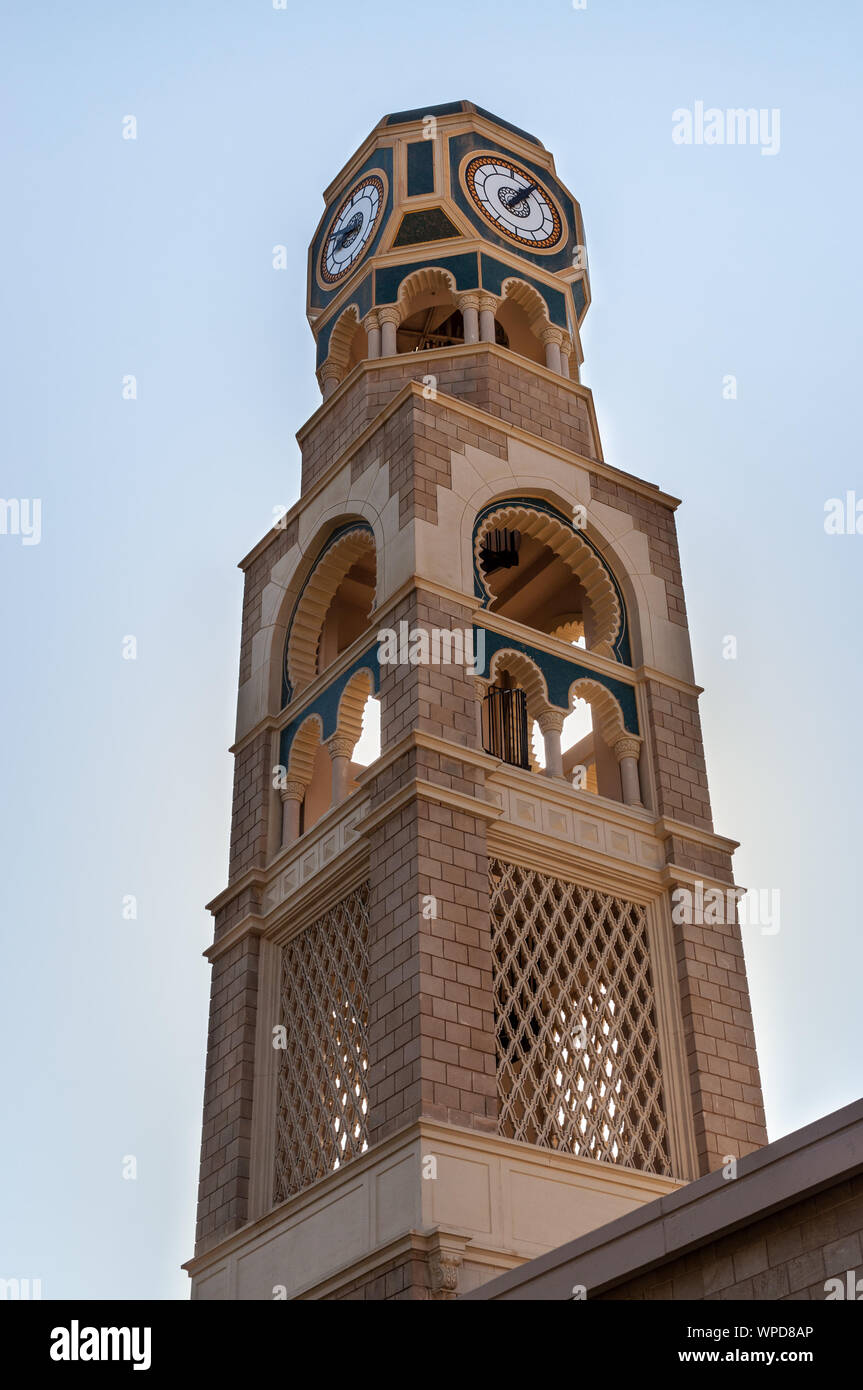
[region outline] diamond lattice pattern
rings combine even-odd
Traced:
[[[490,872],[500,1134],[520,1141],[664,1175],[671,1175],[644,908],[636,904],[517,866],[491,860]]]
[[[280,1202],[365,1151],[368,1146],[368,885],[364,884],[288,943],[282,951],[280,1021],[286,1026],[287,1042],[279,1070],[274,1202]]]

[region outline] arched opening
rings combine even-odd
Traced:
[[[318,746],[314,756],[310,781],[307,785],[300,812],[300,835],[305,834],[325,815],[330,808],[332,800],[332,783],[331,760],[327,746],[323,744]]]
[[[362,712],[362,728],[360,736],[352,752],[352,766],[363,768],[369,766],[379,758],[381,753],[381,703],[377,696],[369,693]]]
[[[490,673],[491,679],[484,696],[482,710],[482,737],[484,750],[513,766],[536,770],[540,767],[531,740],[531,731],[536,720],[547,706],[546,690],[540,671],[528,657],[515,651],[498,651],[492,659]]]
[[[332,331],[329,344],[328,361],[336,370],[339,380],[343,379],[358,362],[365,360],[368,356],[368,337],[365,329],[359,318],[358,309],[353,305],[349,305],[340,315]]]
[[[317,655],[317,673],[321,673],[367,629],[373,606],[376,583],[375,551],[370,549],[360,556],[350,567],[341,581],[328,608],[321,627]]]
[[[324,546],[299,595],[292,615],[286,644],[284,700],[296,697],[368,628],[374,606],[377,577],[375,543],[370,528],[364,523],[349,523],[333,534]]]
[[[564,777],[577,789],[599,794],[596,759],[593,711],[589,700],[576,697],[571,711],[564,720],[561,732],[561,751]],[[537,768],[544,771],[546,767],[545,746],[539,723],[535,720],[532,726],[531,735],[533,759]]]
[[[591,605],[582,583],[567,564],[552,547],[531,536],[522,534],[519,541],[517,563],[509,567],[484,571],[493,596],[489,610],[542,632],[591,650],[595,624]]]
[[[619,593],[607,568],[576,525],[555,512],[528,502],[501,502],[486,513],[475,534],[475,559],[490,611],[603,656],[616,656],[615,646],[624,617]]]
[[[396,347],[399,354],[447,348],[466,342],[463,312],[459,306],[460,299],[452,274],[438,267],[427,267],[411,273],[401,285],[398,298],[400,319],[396,335]],[[509,338],[504,325],[495,319],[495,341],[500,346],[509,347]],[[477,296],[473,295],[475,314]]]
[[[528,314],[523,307],[510,297],[500,303],[496,316],[496,324],[500,331],[506,338],[506,342],[502,344],[521,356],[541,365],[545,365],[545,349]]]

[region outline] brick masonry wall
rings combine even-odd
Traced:
[[[686,628],[687,622],[674,512],[664,503],[647,498],[626,485],[625,481],[612,481],[597,474],[591,474],[590,479],[592,499],[624,512],[632,517],[637,529],[647,535],[651,572],[665,581],[668,619]]]
[[[298,532],[298,521],[295,517],[282,531],[275,532],[269,544],[251,563],[245,572],[242,620],[239,683],[243,684],[251,675],[252,641],[261,624],[261,600],[264,589],[269,581],[272,568],[296,543]]]
[[[573,383],[551,381],[526,360],[479,346],[473,352],[448,355],[405,354],[402,360],[359,372],[349,386],[300,438],[303,455],[302,490],[306,492],[373,419],[384,409],[410,379],[418,381],[433,373],[438,391],[465,401],[503,421],[590,459],[598,457],[589,411],[580,389]]]
[[[600,1300],[668,1299],[713,1301],[726,1299],[802,1301],[826,1299],[825,1280],[837,1276],[844,1279],[847,1270],[856,1270],[858,1278],[863,1276],[863,1175],[856,1176],[762,1220],[599,1295]]]
[[[702,1175],[723,1166],[727,1155],[740,1157],[767,1143],[765,1117],[740,928],[735,920],[719,926],[694,923],[675,924],[673,930],[699,1171]]]
[[[200,1254],[242,1226],[248,1218],[248,1196],[258,979],[258,937],[248,936],[215,961],[212,970],[210,1016],[207,1050],[196,1244],[196,1254]]]
[[[429,1286],[427,1262],[423,1257],[405,1253],[377,1267],[373,1272],[350,1281],[328,1297],[331,1301],[424,1301],[431,1297]]]
[[[654,680],[648,680],[644,682],[648,720],[652,732],[653,768],[657,797],[657,813],[710,832],[713,826],[697,700],[695,696]]]
[[[235,758],[233,804],[230,849],[229,881],[233,881],[250,868],[263,866],[266,862],[267,850],[267,830],[273,763],[272,735],[265,731],[256,736],[238,752]]]
[[[372,836],[370,884],[370,1114],[372,1143],[421,1115],[488,1131],[496,1128],[497,1105],[485,821],[463,810],[418,797],[395,812]],[[384,667],[381,686],[383,752],[411,730],[420,729],[474,747],[477,729],[473,680],[460,666],[420,666]],[[370,786],[375,809],[416,778],[470,796],[482,793],[482,771],[458,758],[414,747],[381,772]],[[469,610],[414,590],[393,617],[417,627],[464,628]],[[436,898],[436,917],[422,916],[424,896]]]

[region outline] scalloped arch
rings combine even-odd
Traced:
[[[539,330],[539,325],[550,325],[550,318],[547,303],[539,292],[525,281],[516,277],[509,277],[502,283],[502,294],[504,298],[510,298],[524,310],[528,317],[531,327],[536,334]]]
[[[354,563],[364,555],[376,555],[374,537],[364,524],[349,531],[327,548],[309,575],[294,612],[288,639],[286,661],[288,677],[295,697],[315,679],[318,644],[326,614],[342,581]]]
[[[332,331],[329,344],[328,360],[343,374],[347,371],[354,337],[360,325],[359,312],[355,304],[350,304],[340,314]]]
[[[449,271],[440,267],[428,266],[414,271],[401,282],[398,292],[398,300],[401,305],[415,294],[434,293],[441,290],[455,295],[456,289],[455,276]]]
[[[570,708],[572,709],[574,697],[586,699],[596,717],[602,737],[611,748],[616,740],[626,735],[623,712],[619,703],[606,686],[590,678],[580,677],[572,683],[568,692]]]
[[[493,681],[500,670],[504,670],[514,678],[525,691],[527,698],[529,718],[536,719],[549,704],[548,692],[545,677],[536,663],[524,653],[510,648],[500,648],[492,656],[489,667],[489,682]]]
[[[369,696],[374,692],[374,674],[367,668],[363,667],[352,675],[340,698],[337,719],[337,734],[351,738],[355,745],[362,735],[362,721],[364,708]]]
[[[486,533],[495,528],[517,529],[552,549],[577,577],[585,591],[593,613],[595,630],[591,650],[596,654],[614,659],[613,645],[621,627],[622,613],[615,587],[607,570],[591,547],[587,545],[576,530],[559,518],[547,512],[533,509],[523,503],[504,503],[486,515],[477,531],[474,542],[474,557],[476,569],[486,594],[492,596],[479,565],[480,552]]]
[[[323,724],[320,714],[313,713],[304,720],[297,731],[292,742],[288,766],[288,780],[299,781],[307,787],[311,782],[315,757],[322,740]]]

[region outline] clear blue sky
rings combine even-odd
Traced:
[[[5,1137],[0,1152],[0,1276],[42,1278],[44,1296],[187,1297],[180,1262],[192,1253],[208,992],[206,903],[225,883],[242,586],[235,564],[298,493],[296,430],[319,403],[305,305],[306,248],[322,210],[321,191],[384,112],[467,97],[540,136],[584,208],[594,296],[585,331],[585,382],[593,387],[607,460],[685,498],[678,518],[716,828],[739,840],[737,882],[782,891],[781,932],[745,936],[771,1138],[860,1095],[861,595],[863,536],[825,536],[824,501],[863,485],[859,431],[861,284],[861,10],[857,3],[592,1],[580,12],[567,0],[306,5],[274,11],[271,0],[9,3],[2,18],[3,111],[2,497],[42,498],[42,543],[0,535],[0,595],[4,652],[2,1080]],[[781,152],[673,144],[671,112],[694,104],[781,109]],[[288,270],[272,269],[274,244],[288,246]],[[121,399],[124,375],[137,376],[138,400]],[[737,376],[738,400],[722,400],[724,375]],[[138,660],[122,660],[124,636],[137,637]],[[138,121],[137,141],[121,139],[124,115]],[[137,1180],[122,1179],[124,1155],[137,1157]],[[721,656],[727,634],[739,639],[736,662]],[[125,894],[138,898],[137,920],[122,918]]]

